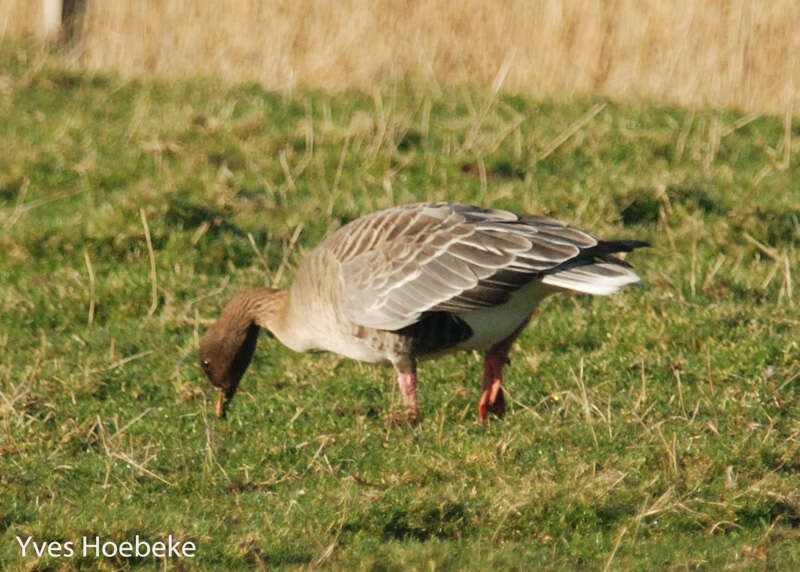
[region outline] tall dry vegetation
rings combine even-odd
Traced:
[[[4,37],[8,35],[16,36],[26,34],[38,34],[42,32],[41,23],[42,15],[40,2],[31,0],[0,0],[0,37]]]
[[[466,82],[501,86],[506,90],[553,97],[589,93],[622,98],[644,98],[690,105],[711,105],[780,113],[800,107],[794,88],[800,84],[800,4],[795,0],[760,1],[756,0],[609,0],[604,2],[588,0],[450,0],[228,0],[225,4],[184,0],[151,0],[144,2],[89,2],[85,20],[84,61],[92,69],[115,69],[125,74],[170,76],[208,74],[231,80],[259,80],[266,88],[289,89],[299,86],[337,90],[352,87],[366,89],[378,81],[409,76],[430,78],[440,82]],[[0,5],[29,4],[28,0],[0,0]]]

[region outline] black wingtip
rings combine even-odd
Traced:
[[[630,252],[637,248],[651,246],[651,243],[646,241],[630,240],[622,240],[618,241],[602,241],[603,246],[607,248],[609,252]]]
[[[630,264],[614,255],[615,253],[626,252],[630,252],[637,248],[650,246],[650,243],[646,241],[630,240],[616,240],[612,241],[602,241],[592,248],[586,250],[581,253],[593,258],[631,268]]]

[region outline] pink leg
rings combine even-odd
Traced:
[[[483,391],[479,403],[479,415],[482,423],[486,420],[487,413],[492,413],[501,418],[505,411],[505,402],[501,386],[502,380],[502,368],[510,362],[508,354],[514,341],[527,324],[530,318],[528,318],[508,337],[494,345],[485,355],[483,379]]]
[[[416,418],[418,411],[416,375],[416,364],[413,358],[404,357],[393,363],[397,373],[397,381],[405,405],[411,418]]]
[[[491,353],[487,353],[484,364],[483,385],[483,391],[479,403],[479,415],[482,422],[486,419],[487,413],[491,412],[499,417],[503,415],[505,411],[505,402],[501,386],[502,380],[502,369],[505,364],[510,362],[506,355]]]
[[[412,372],[413,373],[398,373],[397,378],[397,382],[400,388],[404,403],[408,409],[409,415],[413,418],[417,416],[418,412],[418,406],[416,388],[416,374]]]

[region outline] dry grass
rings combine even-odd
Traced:
[[[16,36],[28,34],[41,34],[43,30],[41,25],[42,15],[40,2],[28,0],[0,0],[0,37],[4,37],[7,35]]]
[[[84,62],[90,68],[119,71],[132,76],[214,75],[230,81],[254,80],[273,90],[308,87],[338,90],[349,88],[368,89],[377,82],[410,76],[430,78],[438,82],[502,86],[504,90],[550,97],[589,93],[625,99],[642,98],[693,106],[720,106],[775,113],[800,109],[794,86],[800,86],[800,4],[792,0],[763,3],[753,0],[675,0],[671,2],[625,0],[565,2],[561,0],[508,0],[492,3],[481,0],[442,1],[432,0],[312,0],[280,1],[230,0],[222,11],[217,4],[182,0],[153,0],[133,3],[89,1],[85,24]],[[21,14],[29,0],[0,0],[0,6]],[[5,23],[8,29],[30,30],[23,18]]]

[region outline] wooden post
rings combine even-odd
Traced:
[[[41,2],[42,28],[43,35],[48,38],[61,40],[66,43],[72,42],[79,33],[82,23],[82,17],[86,10],[87,0],[38,0]]]
[[[43,34],[48,37],[55,37],[59,32],[61,27],[62,17],[62,0],[41,0],[42,16],[42,24]]]

